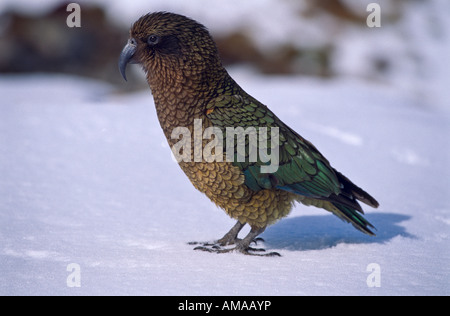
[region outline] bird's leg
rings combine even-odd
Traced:
[[[246,255],[259,256],[280,256],[280,254],[276,252],[266,253],[263,254],[254,252],[265,252],[264,249],[250,247],[250,243],[262,240],[261,238],[256,237],[265,231],[265,227],[261,228],[252,228],[248,235],[243,239],[238,239],[237,236],[239,232],[245,224],[238,222],[224,237],[218,240],[216,244],[204,244],[193,249],[196,250],[200,250],[209,252],[222,253],[226,253],[230,252],[237,251]],[[221,248],[224,246],[231,245],[234,244],[237,246],[234,248]]]
[[[189,242],[188,244],[192,245],[196,245],[200,244],[201,245],[193,249],[196,250],[201,250],[210,251],[211,249],[206,247],[211,247],[214,249],[218,249],[222,246],[232,245],[236,243],[237,237],[239,233],[245,225],[245,223],[243,224],[238,221],[237,222],[231,229],[228,233],[227,233],[220,239],[211,243],[212,242]]]
[[[222,246],[231,245],[236,243],[237,239],[237,237],[239,233],[245,225],[245,222],[243,225],[240,221],[236,221],[238,222],[231,228],[231,230],[227,233],[220,239],[215,243],[217,243]]]
[[[231,250],[235,250],[240,252],[246,255],[261,256],[281,256],[279,253],[275,252],[261,254],[253,253],[254,252],[265,252],[265,250],[260,248],[254,249],[256,248],[251,248],[250,245],[252,242],[256,242],[257,238],[257,236],[264,232],[266,227],[258,228],[253,228],[252,226],[252,228],[248,235],[243,239],[236,242],[236,248]]]

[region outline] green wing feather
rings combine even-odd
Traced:
[[[279,165],[277,171],[270,173],[261,173],[261,166],[268,165],[259,159],[255,162],[248,159],[242,162],[237,162],[235,158],[232,163],[241,169],[245,176],[245,184],[254,191],[265,189],[280,189],[294,193],[310,201],[317,200],[329,202],[320,206],[332,212],[340,218],[351,223],[358,229],[369,234],[373,234],[367,227],[374,227],[357,212],[364,214],[357,200],[359,200],[373,207],[378,207],[378,202],[372,197],[341,174],[331,167],[327,159],[309,142],[286,125],[279,119],[265,106],[241,90],[237,90],[218,97],[207,105],[207,117],[211,120],[213,125],[221,128],[226,137],[226,127],[240,127],[244,128],[253,127],[259,132],[261,127],[266,127],[269,132],[271,127],[277,127],[279,132]],[[246,147],[245,157],[249,158],[249,146]],[[269,135],[267,135],[269,149],[271,145]],[[235,144],[234,153],[237,154],[237,144]]]
[[[264,105],[249,96],[235,95],[221,96],[207,106],[211,110],[208,115],[214,126],[221,127],[226,138],[226,127],[243,128],[253,127],[259,132],[260,127],[266,127],[269,132],[271,127],[277,127],[279,131],[279,166],[276,172],[269,174],[261,174],[261,166],[269,164],[259,160],[252,162],[247,159],[243,162],[232,161],[237,166],[245,173],[248,187],[256,191],[263,189],[278,188],[295,191],[307,196],[318,198],[340,193],[340,183],[333,169],[328,162],[312,144],[297,134],[280,120]],[[249,149],[247,145],[245,156],[249,158]],[[272,145],[268,136],[268,148]],[[235,141],[235,153],[237,153],[237,145]]]

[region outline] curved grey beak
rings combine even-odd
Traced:
[[[119,69],[121,74],[125,80],[126,81],[127,81],[126,74],[126,68],[129,62],[133,63],[132,59],[137,49],[137,44],[135,39],[134,38],[130,38],[127,44],[123,49],[120,55],[119,62]]]

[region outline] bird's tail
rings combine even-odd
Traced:
[[[349,203],[336,202],[328,200],[312,198],[298,195],[296,197],[297,201],[307,206],[313,206],[317,207],[322,208],[332,213],[344,221],[352,224],[355,228],[364,233],[373,236],[376,234],[370,229],[376,229],[373,225],[363,217],[363,212],[357,201],[351,203],[358,206],[350,206]]]
[[[355,228],[364,233],[373,236],[375,236],[374,232],[370,229],[376,229],[373,225],[363,217],[360,211],[343,204],[337,203],[331,203],[334,207],[328,209],[341,219],[352,224]]]
[[[365,191],[353,183],[346,177],[339,172],[335,170],[338,179],[342,186],[342,193],[337,196],[333,199],[329,201],[334,207],[332,211],[337,216],[345,221],[349,222],[358,230],[369,235],[376,235],[369,228],[376,228],[361,215],[364,213],[358,201],[362,202],[372,207],[377,208],[379,205],[378,201]]]
[[[380,205],[379,204],[378,201],[365,191],[353,183],[346,177],[339,172],[335,170],[334,170],[337,176],[339,181],[342,185],[343,187],[342,192],[343,190],[344,194],[352,196],[353,198],[362,202],[369,206],[376,208]]]
[[[335,172],[342,187],[339,195],[332,194],[332,195],[326,198],[314,198],[297,195],[296,200],[306,205],[311,205],[322,208],[331,212],[342,220],[351,223],[355,228],[364,233],[373,236],[376,234],[370,229],[376,229],[373,225],[363,217],[364,212],[358,201],[362,202],[372,207],[376,208],[380,205],[372,196],[357,186],[340,173],[335,170]]]

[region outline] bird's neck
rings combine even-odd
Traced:
[[[174,128],[179,127],[186,127],[190,129],[193,127],[195,119],[205,119],[206,106],[210,100],[218,95],[218,90],[230,78],[225,69],[221,68],[212,76],[204,73],[188,74],[180,72],[178,73],[172,72],[171,75],[162,73],[156,74],[148,74],[147,79],[153,95],[158,118],[167,138],[169,138]]]

